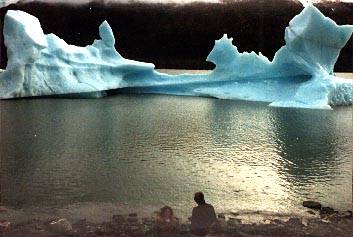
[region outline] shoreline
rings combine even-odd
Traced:
[[[6,203],[0,203],[0,220],[6,220],[15,224],[29,221],[33,219],[44,221],[57,218],[65,218],[71,222],[75,222],[79,220],[83,219],[96,224],[109,221],[111,217],[117,214],[122,215],[128,215],[132,213],[138,213],[139,218],[149,218],[154,217],[163,206],[167,205],[172,207],[175,216],[182,222],[187,222],[191,215],[192,209],[197,205],[190,200],[190,203],[181,205],[172,202],[148,203],[109,202],[77,202],[64,204],[50,205],[38,205],[13,206]],[[274,220],[286,221],[292,218],[298,218],[304,220],[320,218],[320,210],[312,210],[304,205],[301,205],[301,201],[296,202],[294,206],[282,204],[276,204],[269,208],[264,209],[259,206],[254,205],[250,206],[230,206],[225,203],[215,203],[211,201],[217,213],[225,219],[241,219],[241,223],[246,224],[259,224]],[[351,205],[346,206],[332,206],[335,210],[330,207],[331,213],[344,213],[348,211],[352,211]],[[327,205],[331,205],[323,202],[322,206]]]
[[[13,223],[18,223],[30,221],[32,219],[36,219],[44,221],[48,219],[65,218],[72,222],[75,222],[81,219],[87,219],[87,221],[98,224],[99,223],[109,221],[114,214],[127,215],[131,213],[137,213],[142,218],[149,218],[155,215],[164,204],[156,205],[134,205],[114,203],[99,203],[87,202],[85,203],[79,203],[63,206],[31,207],[19,208],[21,207],[0,206],[0,220],[5,219]],[[290,212],[284,212],[280,211],[241,209],[227,208],[215,206],[216,211],[221,216],[227,219],[237,218],[242,220],[242,223],[250,224],[255,223],[262,223],[265,221],[277,219],[285,221],[291,218],[308,219],[320,216],[317,214],[308,213],[306,208],[300,206],[297,210],[293,210]],[[191,214],[192,208],[196,205],[192,204],[187,210],[172,206],[175,216],[182,222],[187,221]],[[1,208],[7,211],[1,212]]]
[[[284,237],[295,236],[339,236],[346,237],[353,235],[353,220],[351,211],[338,212],[328,207],[320,207],[320,209],[307,209],[311,216],[309,218],[293,216],[287,216],[284,218],[280,216],[269,218],[259,211],[258,215],[262,217],[262,222],[248,222],[238,213],[233,213],[232,217],[224,213],[218,213],[219,228],[212,231],[212,236],[280,236]],[[102,236],[153,236],[154,224],[155,217],[157,212],[149,212],[149,217],[145,216],[146,213],[135,212],[123,213],[120,212],[109,216],[106,220],[91,221],[88,213],[85,219],[82,217],[75,220],[68,217],[57,215],[43,215],[42,218],[33,217],[17,222],[12,222],[7,230],[7,234],[12,237],[63,236],[85,237]],[[179,219],[178,236],[191,236],[190,225],[190,220]],[[0,219],[4,220],[4,217],[9,210],[3,209],[0,213]]]

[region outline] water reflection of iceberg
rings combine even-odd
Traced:
[[[206,190],[213,203],[225,208],[239,207],[246,209],[262,208],[274,211],[298,210],[302,199],[314,198],[339,209],[346,209],[346,205],[351,205],[349,189],[351,163],[352,149],[351,130],[351,108],[338,108],[334,113],[327,111],[287,109],[266,107],[259,103],[246,103],[239,101],[207,99],[203,98],[150,95],[125,95],[99,100],[63,100],[41,99],[1,101],[2,121],[0,155],[2,159],[1,174],[2,200],[7,205],[26,208],[34,206],[64,206],[74,202],[104,202],[157,204],[168,202],[187,213],[193,207],[188,196],[196,189]],[[299,132],[303,133],[299,144],[292,140]],[[307,165],[302,158],[308,158]]]
[[[307,194],[309,198],[321,201],[326,205],[330,205],[336,202],[342,203],[341,207],[348,208],[352,200],[352,194],[351,190],[352,182],[352,160],[353,150],[350,144],[352,143],[352,110],[337,109],[338,114],[325,111],[301,110],[291,110],[287,112],[282,110],[273,109],[272,114],[272,123],[274,131],[274,136],[273,140],[277,143],[278,152],[283,159],[280,168],[280,172],[286,175],[283,178],[291,182],[291,188],[294,194],[298,196],[303,194]],[[334,187],[337,182],[341,182],[341,189],[346,191],[337,196],[338,189]],[[322,196],[322,191],[328,194]],[[326,144],[323,148],[322,144]]]

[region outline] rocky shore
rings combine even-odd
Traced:
[[[286,220],[280,219],[268,219],[264,218],[261,222],[255,223],[246,223],[242,219],[234,217],[236,213],[231,217],[222,213],[218,214],[219,226],[208,236],[279,236],[283,237],[290,236],[305,236],[316,237],[333,236],[338,237],[353,236],[353,219],[351,211],[339,212],[329,207],[324,207],[319,203],[311,201],[307,201],[302,204],[308,208],[308,212],[313,218],[304,218],[292,217]],[[33,219],[24,222],[14,223],[10,223],[7,228],[1,226],[0,236],[13,237],[46,237],[69,236],[73,237],[116,236],[123,237],[156,236],[154,229],[154,217],[141,217],[136,213],[131,213],[126,215],[117,214],[112,216],[110,220],[102,223],[94,223],[85,219],[81,219],[76,221],[70,221],[64,218],[57,217],[45,220]],[[180,221],[178,231],[173,236],[192,236],[190,230],[190,221]],[[6,213],[6,208],[2,208],[1,212]],[[0,220],[4,223],[4,220]]]

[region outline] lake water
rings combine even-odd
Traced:
[[[121,210],[151,211],[168,204],[175,209],[178,216],[187,217],[193,206],[193,193],[200,190],[204,191],[207,201],[215,206],[217,212],[265,212],[283,214],[304,213],[305,209],[301,205],[304,200],[313,199],[340,210],[352,209],[352,107],[339,107],[331,111],[282,108],[271,108],[262,103],[257,103],[206,98],[157,95],[125,95],[121,94],[100,99],[25,99],[1,101],[1,142],[0,146],[1,164],[1,200],[3,205],[11,206],[14,211],[38,210],[44,208],[48,210],[78,210],[89,215],[96,210],[106,213]]]

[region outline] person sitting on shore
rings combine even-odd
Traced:
[[[160,212],[156,219],[155,228],[156,236],[161,237],[171,237],[176,235],[178,224],[178,220],[174,216],[172,208],[168,206],[163,206],[165,207],[161,208]]]
[[[206,236],[213,228],[217,227],[217,223],[218,223],[215,211],[213,206],[205,202],[204,195],[202,192],[196,192],[194,196],[194,201],[199,205],[195,207],[194,207],[192,211],[191,224],[191,230],[194,235],[199,236]]]

